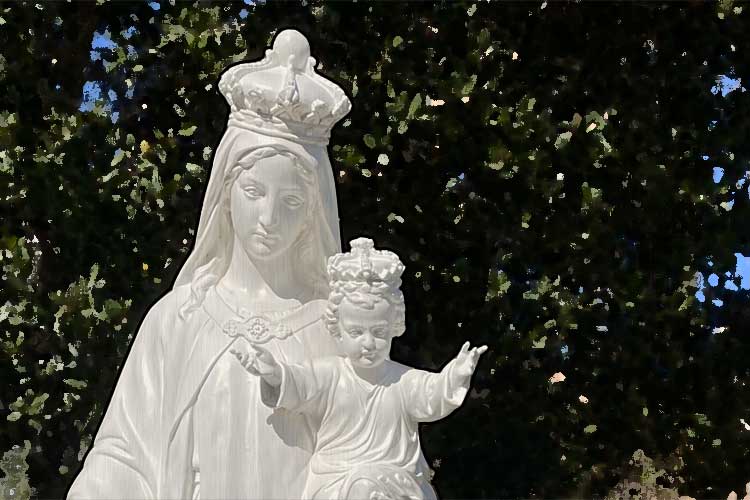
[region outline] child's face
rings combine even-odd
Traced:
[[[338,309],[338,315],[341,334],[338,340],[344,353],[354,365],[366,368],[378,366],[387,358],[390,350],[392,336],[391,313],[391,306],[386,300],[379,300],[371,310],[353,304],[345,297]]]

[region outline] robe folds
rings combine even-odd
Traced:
[[[384,371],[380,380],[370,383],[358,376],[348,358],[329,357],[311,360],[298,364],[282,364],[282,380],[280,388],[262,399],[265,404],[313,416],[319,424],[307,482],[302,498],[319,500],[348,499],[353,483],[363,479],[374,484],[373,488],[385,498],[414,498],[434,500],[436,495],[430,483],[430,471],[421,450],[418,428],[419,422],[430,422],[445,417],[462,404],[467,392],[469,379],[455,375],[455,359],[438,374],[408,367],[388,359],[384,361]]]
[[[227,335],[221,328],[223,321],[237,317],[211,288],[201,307],[181,318],[178,312],[190,295],[189,285],[175,288],[152,307],[142,323],[123,367],[104,417],[81,470],[66,496],[70,500],[232,498],[292,499],[301,497],[318,422],[310,416],[274,411],[262,404],[260,380],[246,372],[228,350],[239,341]],[[264,346],[283,362],[296,363],[336,353],[336,348],[321,319],[326,301],[315,300],[289,311],[283,322],[295,332],[284,340],[273,340]]]

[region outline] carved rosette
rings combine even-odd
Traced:
[[[288,337],[293,334],[292,329],[280,322],[275,322],[265,315],[251,315],[245,318],[228,320],[222,326],[224,333],[232,338],[240,336],[245,338],[249,342],[253,344],[263,344],[268,342],[273,339],[283,339]]]

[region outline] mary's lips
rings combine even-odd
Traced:
[[[278,237],[278,236],[270,234],[257,231],[256,231],[252,233],[252,235],[267,241],[273,241],[279,238]]]

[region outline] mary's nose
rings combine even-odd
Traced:
[[[273,228],[278,224],[279,220],[279,209],[276,197],[268,196],[266,203],[263,207],[260,215],[259,220],[262,225],[267,228]]]

